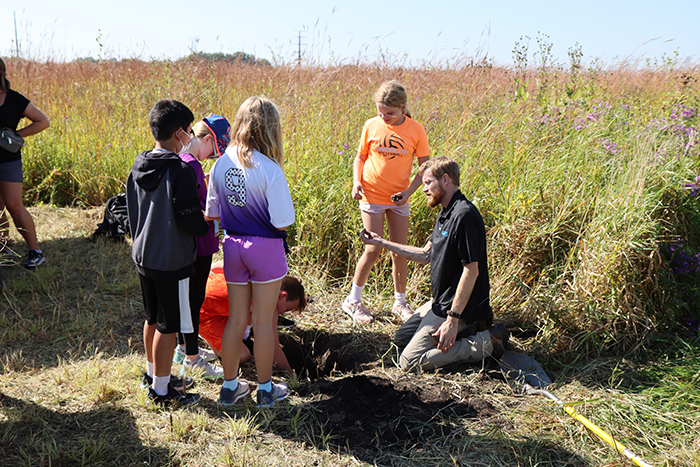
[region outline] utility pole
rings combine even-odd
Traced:
[[[302,32],[300,29],[298,32],[298,51],[297,64],[300,68],[301,64],[302,58],[302,45],[306,45],[302,44],[302,40],[304,37],[302,36]]]
[[[19,45],[17,29],[16,17],[16,13],[17,12],[13,11],[14,24],[15,36],[16,53],[16,57],[19,57]]]

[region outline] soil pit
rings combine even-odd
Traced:
[[[280,343],[291,366],[302,379],[316,380],[321,377],[330,376],[333,372],[344,373],[355,373],[371,367],[381,359],[366,343],[358,342],[358,336],[350,334],[330,334],[322,331],[310,330],[308,331],[296,331],[279,334]]]

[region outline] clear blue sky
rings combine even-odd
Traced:
[[[567,50],[579,43],[585,64],[597,57],[605,64],[671,56],[678,50],[680,58],[700,64],[700,0],[681,0],[668,4],[651,0],[525,1],[476,1],[410,0],[391,2],[360,0],[267,0],[143,1],[99,2],[87,3],[83,0],[31,0],[22,5],[6,5],[0,18],[0,55],[15,55],[19,44],[20,56],[37,59],[70,60],[77,57],[130,58],[176,58],[187,55],[191,51],[232,53],[240,51],[273,61],[292,62],[297,56],[299,30],[302,36],[302,52],[318,63],[353,63],[358,60],[373,61],[386,57],[392,62],[419,65],[429,63],[440,64],[455,57],[488,56],[501,65],[513,65],[513,47],[521,36],[530,36],[530,63],[537,48],[536,37],[542,34],[549,36],[553,57],[561,63],[568,63]]]

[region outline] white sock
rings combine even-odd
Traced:
[[[348,297],[348,301],[353,302],[361,301],[361,297],[364,286],[358,286],[353,282],[352,286],[351,291]]]
[[[394,302],[395,305],[402,304],[406,304],[406,293],[404,293],[394,292],[395,301]]]
[[[153,378],[153,384],[152,388],[158,395],[163,396],[168,393],[168,384],[170,381],[170,375],[162,376],[163,377],[155,376]]]
[[[148,362],[147,360],[147,375],[152,378],[153,378],[154,372],[154,363],[152,362]]]

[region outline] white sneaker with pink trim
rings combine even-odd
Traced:
[[[372,315],[370,310],[363,305],[361,301],[355,301],[351,302],[346,298],[342,304],[342,308],[344,312],[348,314],[354,321],[360,324],[366,324],[370,323],[373,319]]]
[[[405,322],[414,314],[414,310],[406,303],[395,303],[392,309],[392,312],[399,317],[400,317],[403,322]]]

